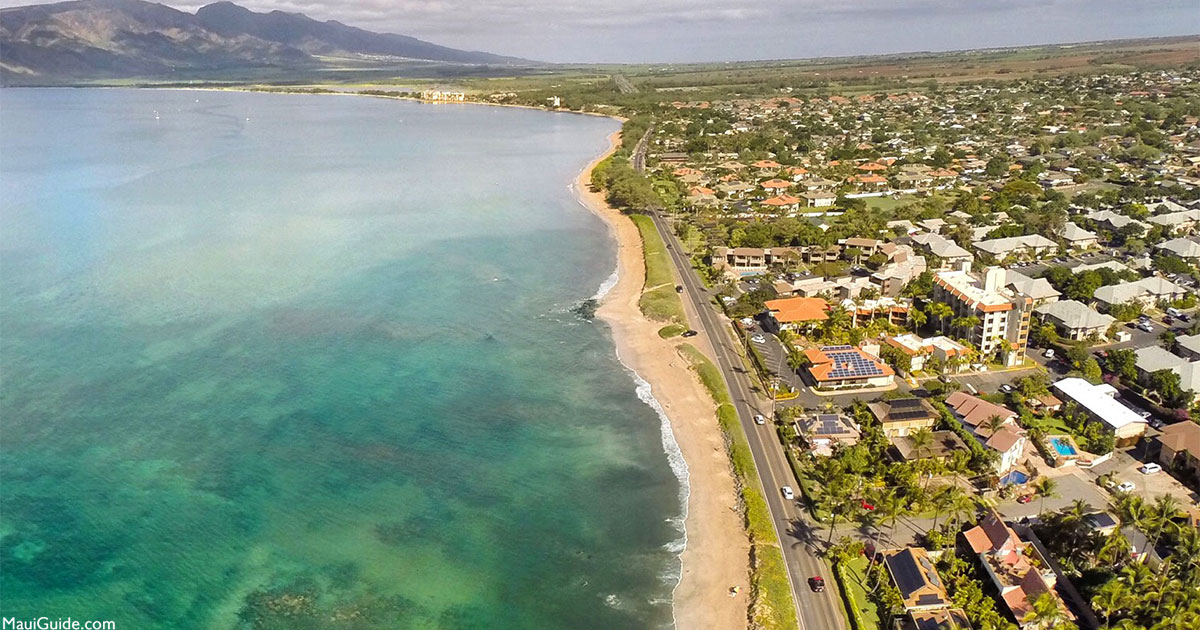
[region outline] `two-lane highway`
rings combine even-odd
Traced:
[[[753,416],[759,413],[769,415],[769,401],[763,401],[754,395],[753,386],[740,358],[727,321],[712,308],[709,295],[684,253],[678,240],[664,219],[655,212],[651,217],[666,243],[686,297],[700,319],[692,325],[703,332],[713,347],[716,362],[728,385],[749,443],[776,530],[782,546],[801,626],[805,630],[839,630],[845,627],[836,590],[832,588],[820,593],[812,592],[808,584],[809,577],[821,575],[830,586],[836,583],[827,566],[816,554],[819,537],[808,525],[800,505],[783,497],[780,488],[786,484],[799,491],[798,485],[771,423],[763,426],[754,424]]]

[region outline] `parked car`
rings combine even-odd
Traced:
[[[1012,386],[1008,384],[1003,384],[999,387],[1000,391],[1007,394],[1013,392],[1014,390]]]
[[[1143,474],[1148,475],[1158,473],[1162,471],[1162,467],[1157,463],[1151,462],[1144,465],[1137,470]]]
[[[1182,315],[1182,313],[1178,308],[1170,307],[1165,310],[1167,314],[1174,317],[1178,317]]]
[[[1184,313],[1180,313],[1178,317],[1179,320],[1183,322],[1189,322],[1190,318],[1188,314]]]
[[[677,292],[678,293],[682,293],[684,289],[682,285],[676,285],[675,289]]]
[[[760,425],[765,425],[765,417],[760,414],[756,414],[754,417],[755,424]]]
[[[766,337],[760,334],[757,334],[751,337],[752,342],[761,344],[766,342]]]
[[[786,500],[795,500],[795,495],[793,489],[789,486],[781,486],[781,491]]]
[[[1116,486],[1116,489],[1121,492],[1131,492],[1137,487],[1132,482],[1126,481]]]
[[[1048,348],[1043,352],[1043,356],[1048,359],[1053,359],[1055,355],[1055,350],[1052,348]]]
[[[1145,332],[1151,333],[1154,330],[1152,326],[1149,321],[1141,321],[1137,326],[1137,328]]]
[[[1016,501],[1020,504],[1028,504],[1034,499],[1034,495],[1030,494],[1026,494],[1019,497]]]
[[[809,583],[810,587],[813,592],[823,592],[825,589],[825,582],[821,576],[814,576],[809,579]]]
[[[683,333],[682,334],[681,336],[686,338],[693,337],[698,335],[698,332],[694,330],[688,330]]]
[[[1157,430],[1161,429],[1165,426],[1162,420],[1155,418],[1151,418],[1147,421],[1151,427]]]
[[[1139,415],[1144,419],[1148,420],[1152,417],[1152,413],[1148,411],[1138,411]]]
[[[1163,320],[1164,324],[1171,325],[1174,321],[1174,319],[1169,315],[1164,315]]]

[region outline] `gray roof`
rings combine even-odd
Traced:
[[[1013,288],[1016,292],[1035,300],[1039,300],[1057,297],[1061,295],[1045,278],[1032,278],[1014,270],[1006,270],[1007,286]]]
[[[951,240],[934,233],[924,233],[912,236],[912,241],[927,248],[933,254],[942,258],[951,258],[972,257],[971,253],[959,246]]]
[[[1129,217],[1117,213],[1110,210],[1102,210],[1098,211],[1094,211],[1085,216],[1090,219],[1097,222],[1107,222],[1113,227],[1119,229],[1130,224],[1135,224],[1140,226],[1145,229],[1145,224]]]
[[[1186,238],[1176,238],[1164,242],[1157,245],[1157,249],[1164,250],[1182,258],[1200,258],[1200,243]]]
[[[1180,335],[1176,337],[1176,343],[1181,347],[1199,355],[1200,353],[1200,335]]]
[[[1155,297],[1185,292],[1183,288],[1163,278],[1152,276],[1135,282],[1104,286],[1097,289],[1092,296],[1096,299],[1107,304],[1119,304],[1147,295],[1155,296]]]
[[[1098,235],[1078,226],[1072,222],[1067,222],[1064,226],[1062,234],[1063,239],[1072,242],[1096,239]]]
[[[1041,235],[1036,234],[985,240],[973,243],[974,248],[996,255],[1001,256],[1017,250],[1039,248],[1053,248],[1057,246],[1055,242]]]
[[[1152,373],[1161,370],[1167,369],[1179,374],[1182,390],[1200,391],[1200,362],[1193,362],[1173,354],[1158,346],[1151,346],[1135,350],[1138,369],[1148,373]]]
[[[1049,317],[1059,322],[1067,328],[1078,329],[1106,328],[1114,322],[1115,318],[1098,312],[1083,303],[1073,300],[1062,300],[1036,307],[1034,312],[1044,317]]]

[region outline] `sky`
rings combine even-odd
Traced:
[[[801,58],[923,51],[933,51],[1177,35],[1200,33],[1200,0],[776,0],[234,0],[252,10],[302,12],[318,20],[334,19],[373,31],[401,33],[449,46],[554,62],[606,62],[643,63]],[[164,3],[191,12],[207,1]],[[0,0],[0,7],[28,4],[30,0]]]

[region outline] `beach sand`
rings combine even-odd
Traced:
[[[682,555],[682,577],[674,593],[674,613],[679,630],[703,628],[726,629],[746,628],[749,599],[749,544],[737,506],[737,492],[715,412],[716,405],[676,346],[681,341],[661,339],[656,332],[665,324],[648,320],[641,312],[637,303],[643,289],[645,272],[640,234],[632,221],[607,205],[602,194],[592,192],[589,187],[591,167],[613,151],[619,142],[619,132],[610,136],[611,148],[585,169],[575,184],[581,201],[610,225],[619,245],[619,280],[605,298],[596,314],[611,327],[619,359],[651,384],[653,394],[664,409],[689,470],[690,492],[686,522],[687,546]],[[741,591],[732,598],[729,592],[736,585]]]

